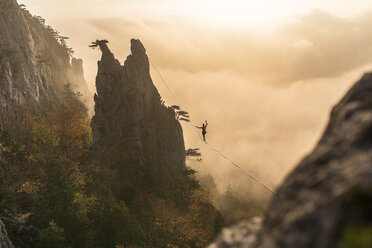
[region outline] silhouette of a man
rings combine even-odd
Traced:
[[[208,123],[206,119],[205,124],[203,123],[201,127],[196,126],[196,128],[201,129],[202,129],[202,133],[204,142],[206,142],[205,136],[207,132],[206,129],[206,128],[208,125]]]

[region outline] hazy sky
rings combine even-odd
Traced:
[[[277,185],[293,167],[317,142],[327,122],[330,108],[362,74],[372,68],[372,0],[181,0],[21,0],[33,14],[41,15],[51,25],[70,38],[69,44],[75,49],[77,57],[83,57],[87,80],[93,87],[99,51],[87,48],[91,41],[101,38],[109,39],[111,49],[122,63],[129,53],[129,38],[139,38],[143,42],[151,59],[158,67],[186,110],[190,112],[193,120],[200,123],[207,118],[210,124],[206,139],[243,167],[253,172],[271,185]],[[184,126],[186,147],[202,147],[204,164],[194,166],[202,173],[212,173],[221,190],[229,184],[245,193],[247,188],[255,188],[246,177],[202,144],[190,126]],[[152,72],[154,81],[168,105],[176,103],[161,83],[158,76]]]

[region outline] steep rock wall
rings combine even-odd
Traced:
[[[95,103],[95,114],[91,123],[93,131],[94,147],[101,149],[116,146],[121,152],[123,160],[139,168],[151,163],[162,164],[173,171],[182,171],[185,167],[185,151],[182,127],[175,117],[174,111],[164,105],[158,92],[151,79],[149,68],[149,62],[145,49],[139,40],[131,39],[131,53],[123,65],[115,58],[105,42],[99,42],[99,46],[102,52],[102,57],[98,64],[98,72],[96,80],[97,93],[94,97]]]
[[[64,85],[70,83],[74,89],[78,89],[83,92],[89,98],[89,90],[83,77],[83,69],[77,70],[81,61],[73,60],[71,65],[69,48],[65,45],[64,41],[58,40],[60,37],[57,32],[45,24],[45,20],[40,17],[34,17],[25,9],[19,6],[15,0],[0,0],[0,106],[5,108],[11,112],[14,107],[22,105],[28,105],[36,108],[45,107],[52,103],[60,103]]]

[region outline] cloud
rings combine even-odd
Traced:
[[[330,108],[371,64],[372,34],[372,15],[367,13],[350,19],[341,18],[319,10],[304,16],[299,16],[279,29],[273,31],[218,28],[209,26],[202,26],[186,19],[174,17],[145,19],[119,18],[103,18],[63,19],[57,27],[62,33],[71,36],[70,42],[79,56],[84,58],[88,77],[93,83],[96,72],[96,63],[100,56],[100,52],[89,49],[88,44],[99,37],[110,40],[110,48],[122,63],[130,52],[129,39],[133,37],[140,38],[144,44],[151,59],[157,66],[172,89],[179,98],[182,107],[191,114],[192,119],[199,124],[207,118],[209,122],[207,138],[213,145],[244,168],[265,181],[269,185],[277,186],[303,155],[311,149],[317,141],[327,122]],[[261,188],[225,160],[203,145],[190,125],[184,125],[184,131],[187,148],[201,147],[204,161],[202,165],[193,165],[202,174],[212,173],[221,192],[229,183],[243,195],[265,195]],[[154,72],[153,79],[162,96],[169,105],[175,102]],[[58,27],[66,27],[65,32]]]
[[[192,73],[180,70],[162,70],[163,75],[181,102],[181,106],[190,113],[193,121],[198,125],[206,119],[209,123],[207,137],[208,142],[235,162],[271,186],[278,186],[287,174],[303,156],[311,150],[318,140],[328,120],[330,109],[342,96],[345,92],[361,75],[364,70],[358,69],[340,77],[297,82],[286,87],[274,87],[252,81],[248,81],[239,73],[229,71]],[[267,198],[271,196],[261,186],[250,180],[247,176],[201,142],[193,129],[187,124],[183,124],[187,148],[201,147],[204,162],[198,165],[190,164],[202,174],[211,173],[222,193],[229,184],[242,195]],[[153,73],[153,79],[161,94],[169,104],[172,100],[172,96],[161,83],[157,75]]]
[[[181,69],[193,73],[204,72],[233,71],[241,74],[248,78],[273,85],[284,86],[300,80],[335,77],[367,64],[372,60],[372,32],[370,28],[372,17],[367,14],[349,19],[341,18],[319,10],[314,10],[310,14],[298,17],[293,21],[272,32],[252,30],[228,29],[196,25],[188,20],[177,18],[162,20],[153,20],[133,21],[120,18],[111,18],[87,20],[87,23],[97,29],[97,33],[104,33],[113,44],[113,50],[118,51],[118,56],[127,53],[127,46],[122,54],[123,46],[130,37],[138,37],[144,42],[153,59],[160,67],[174,70]]]
[[[291,70],[289,71],[290,79],[293,81],[301,79],[320,78],[337,76],[341,74],[362,66],[371,62],[372,54],[372,33],[368,27],[372,22],[372,18],[363,18],[365,19],[356,18],[349,20],[334,16],[322,11],[317,10],[306,16],[297,19],[295,23],[289,25],[283,29],[283,35],[287,36],[287,40],[294,40],[297,46],[289,46],[285,59],[286,63]],[[305,40],[307,45],[304,48]],[[301,42],[302,46],[298,47]]]

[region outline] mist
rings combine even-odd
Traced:
[[[38,9],[54,27],[70,38],[69,43],[75,50],[76,57],[83,57],[86,77],[93,92],[97,63],[101,52],[87,48],[90,42],[99,39],[107,39],[112,50],[122,63],[129,54],[129,38],[138,38],[142,41],[152,62],[156,65],[177,99],[169,92],[152,68],[153,79],[167,105],[180,104],[182,108],[190,113],[193,123],[199,125],[207,119],[209,123],[207,137],[208,142],[243,168],[251,172],[273,188],[277,187],[293,168],[316,144],[327,123],[330,110],[345,92],[363,73],[371,68],[369,59],[372,55],[372,32],[369,27],[372,19],[369,11],[360,14],[338,15],[326,10],[309,10],[282,20],[279,25],[248,26],[230,25],[215,25],[190,19],[186,16],[137,14],[129,8],[121,14],[119,10],[109,15],[110,5],[102,7],[102,13],[96,5],[85,15],[81,3],[71,12],[48,17],[46,10]],[[253,197],[269,199],[271,195],[223,158],[211,150],[203,143],[190,125],[183,123],[186,148],[201,148],[203,163],[189,163],[201,176],[211,174],[220,192],[224,192],[229,185],[242,197]]]

